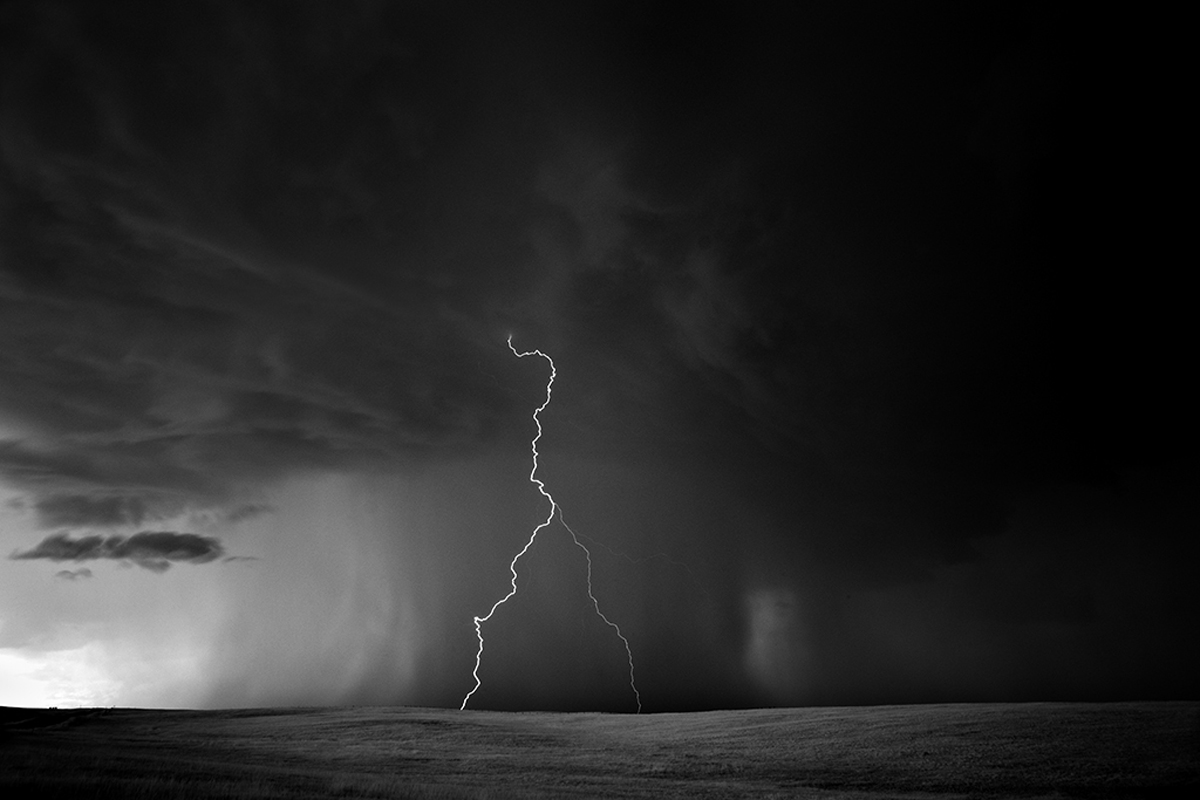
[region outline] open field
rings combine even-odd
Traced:
[[[660,798],[773,797],[832,798],[1101,798],[1193,796],[1200,785],[1200,702],[1096,704],[981,704],[784,709],[643,715],[512,713],[413,708],[332,708],[199,711],[0,709],[0,794],[6,797],[369,798],[551,798],[555,797]]]

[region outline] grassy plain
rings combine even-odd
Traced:
[[[317,708],[198,711],[140,710],[40,710],[0,708],[0,796],[51,798],[560,798],[857,798],[1146,798],[1200,796],[1200,702],[1092,704],[972,704],[781,709],[645,715],[517,713],[416,708]]]

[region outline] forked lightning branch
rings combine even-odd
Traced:
[[[493,605],[486,615],[473,617],[478,643],[473,674],[476,683],[463,699],[460,710],[465,710],[470,699],[481,686],[479,671],[484,651],[483,624],[491,619],[498,609],[518,592],[516,564],[530,549],[541,531],[551,525],[556,515],[563,527],[571,536],[574,543],[584,552],[587,565],[587,594],[598,617],[613,630],[625,648],[629,666],[629,683],[639,713],[642,707],[641,698],[635,682],[634,660],[629,642],[618,626],[602,612],[592,586],[592,564],[591,553],[562,517],[561,509],[537,475],[539,454],[537,445],[543,433],[539,415],[550,403],[553,384],[556,376],[556,368],[552,359],[540,350],[519,352],[513,347],[511,334],[507,339],[509,348],[519,358],[537,355],[549,362],[550,374],[546,386],[546,399],[532,414],[537,431],[531,443],[532,467],[529,478],[551,505],[546,519],[535,528],[521,550],[514,556],[509,566],[511,576],[510,591]]]

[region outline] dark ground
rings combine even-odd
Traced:
[[[971,704],[780,709],[646,715],[481,712],[415,708],[328,708],[193,711],[121,709],[34,710],[1,708],[0,785],[7,797],[401,797],[424,798],[580,797],[1041,798],[1148,798],[1193,796],[1200,785],[1200,702],[1093,704]]]

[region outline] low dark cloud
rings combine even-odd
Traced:
[[[81,579],[85,579],[93,577],[92,571],[87,568],[82,568],[75,570],[61,570],[56,573],[54,577],[64,580],[71,581],[75,581]]]
[[[84,561],[101,559],[131,562],[154,572],[165,572],[173,562],[199,564],[212,562],[225,554],[219,539],[194,534],[163,531],[144,531],[127,537],[118,535],[108,536],[91,535],[75,539],[65,532],[48,537],[31,549],[12,553],[9,558],[16,560]]]

